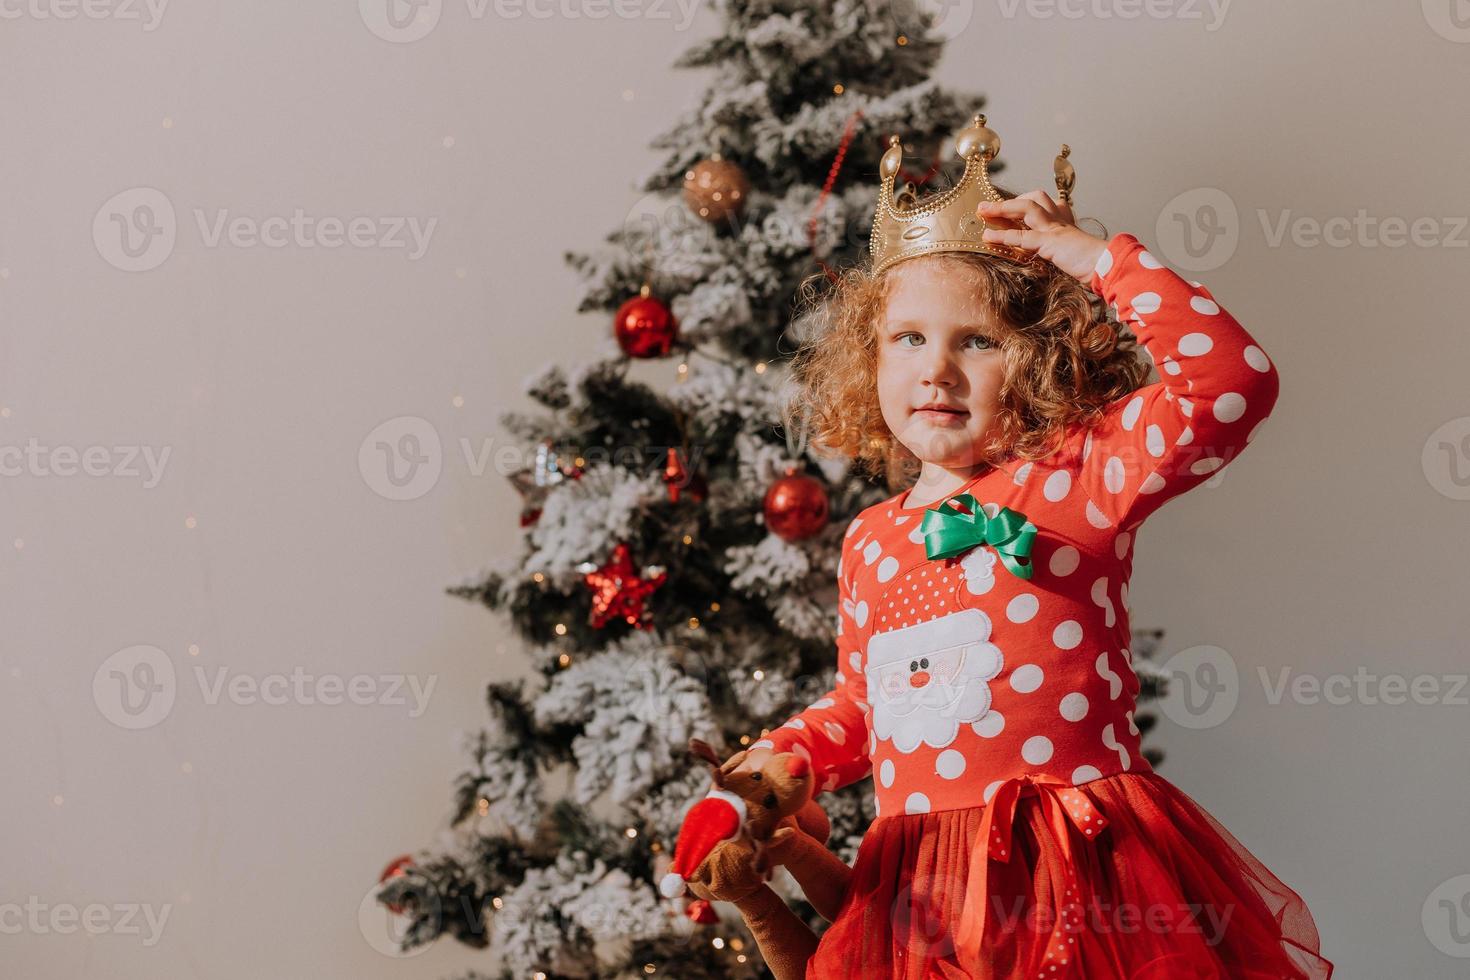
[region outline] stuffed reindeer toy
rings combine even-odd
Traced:
[[[680,831],[670,871],[660,883],[661,894],[674,899],[688,889],[705,901],[731,901],[740,912],[777,980],[800,980],[817,943],[817,937],[766,883],[776,865],[786,866],[818,913],[831,922],[847,890],[851,869],[824,846],[831,827],[824,811],[813,799],[813,774],[807,759],[794,753],[773,753],[758,771],[737,771],[747,754],[739,752],[723,762],[707,743],[692,738],[689,750],[710,767],[713,786],[708,795],[689,810]]]

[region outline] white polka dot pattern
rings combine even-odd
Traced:
[[[1196,486],[1248,444],[1248,437],[1274,406],[1280,383],[1271,361],[1240,323],[1219,305],[1206,287],[1186,280],[1159,264],[1133,236],[1121,235],[1109,243],[1107,272],[1096,269],[1091,285],[1110,307],[1116,304],[1118,320],[1129,325],[1160,371],[1160,380],[1110,404],[1102,421],[1081,437],[1080,488],[1112,526],[1124,527],[1144,518],[1168,500]]]

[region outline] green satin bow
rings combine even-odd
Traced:
[[[941,558],[959,554],[979,544],[988,544],[996,551],[1008,570],[1024,580],[1032,577],[1030,554],[1037,530],[1023,514],[1002,506],[994,517],[989,517],[972,494],[963,494],[943,501],[925,512],[921,526],[928,558]],[[971,511],[967,514],[947,506],[948,500],[957,500]]]

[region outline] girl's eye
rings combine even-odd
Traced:
[[[975,334],[967,338],[966,343],[973,341],[978,341],[977,349],[990,349],[991,345],[989,341],[983,335]],[[907,345],[903,343],[907,338],[914,337],[922,341],[922,335],[911,332],[900,335],[897,339],[900,345],[914,347],[919,345]]]

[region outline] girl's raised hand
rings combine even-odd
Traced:
[[[1053,200],[1044,190],[1038,189],[1003,202],[981,202],[977,208],[976,216],[987,223],[982,238],[987,242],[1013,246],[1038,254],[1063,271],[1088,285],[1096,264],[1107,245],[1106,241],[1077,228],[1070,206]]]

